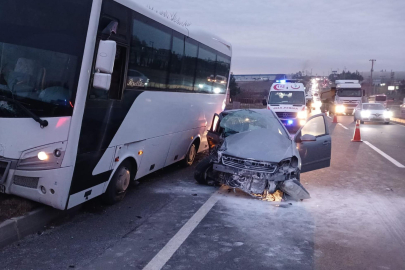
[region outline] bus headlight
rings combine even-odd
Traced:
[[[49,158],[48,154],[43,151],[42,151],[40,152],[39,152],[37,156],[39,160],[44,161],[49,159]]]
[[[26,170],[44,170],[51,169],[60,168],[63,160],[64,154],[66,150],[66,146],[67,142],[60,142],[43,146],[28,150],[23,152],[17,164],[17,169]]]
[[[300,119],[306,119],[307,117],[307,111],[305,110],[306,111],[302,111],[298,112],[297,117]]]
[[[385,111],[384,114],[384,118],[388,119],[392,117],[392,112],[390,111]]]
[[[361,117],[364,118],[369,118],[371,114],[370,111],[361,111]]]
[[[345,112],[345,108],[344,105],[337,105],[336,108],[336,113],[344,113]]]

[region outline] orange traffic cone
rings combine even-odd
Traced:
[[[356,125],[353,139],[350,141],[355,142],[362,142],[360,132],[360,120],[357,120],[356,123]]]
[[[334,114],[334,117],[332,123],[338,123],[336,114]]]

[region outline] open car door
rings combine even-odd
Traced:
[[[207,136],[207,142],[208,140],[209,148],[210,150],[218,144],[220,140],[219,126],[220,124],[220,118],[218,114],[215,114],[210,128],[208,131]]]
[[[331,138],[328,127],[326,123],[324,114],[318,114],[309,118],[306,124],[299,130],[294,139],[297,144],[297,148],[301,157],[301,173],[306,172],[323,168],[330,166],[331,156]]]

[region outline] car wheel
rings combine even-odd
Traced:
[[[364,121],[360,121],[360,124],[364,124]]]
[[[197,152],[197,147],[195,143],[193,143],[190,147],[183,162],[185,166],[191,166],[193,163],[195,159]]]
[[[101,196],[104,203],[109,204],[113,204],[118,202],[122,200],[126,193],[131,180],[132,174],[133,176],[131,163],[127,160],[122,162],[114,174],[105,193]]]
[[[389,122],[384,122],[385,125],[389,125],[391,123]]]
[[[195,169],[194,176],[195,180],[200,184],[204,185],[208,185],[209,183],[208,178],[208,174],[211,169],[212,171],[212,167],[211,156],[208,156],[199,162]]]

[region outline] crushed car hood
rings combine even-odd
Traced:
[[[263,129],[259,129],[253,131],[240,133],[231,135],[225,139],[223,147],[225,147],[223,154],[240,158],[271,162],[279,162],[284,159],[292,156],[292,141],[283,135],[279,134],[272,135],[269,130]]]

